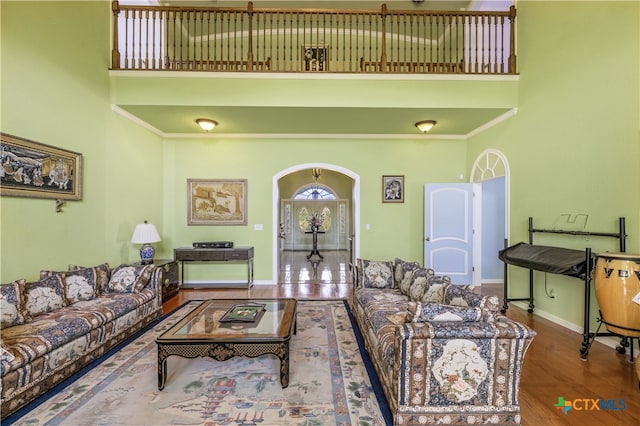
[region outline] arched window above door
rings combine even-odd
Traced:
[[[326,186],[321,184],[313,183],[314,184],[307,185],[301,188],[294,194],[293,199],[296,200],[333,200],[337,199],[335,192],[330,188]]]
[[[508,179],[509,173],[508,163],[503,153],[497,150],[492,149],[488,149],[479,154],[471,170],[471,182],[478,182],[504,176]]]

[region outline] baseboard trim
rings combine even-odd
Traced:
[[[564,319],[543,310],[536,308],[533,313],[539,316],[563,327],[582,335],[584,331],[583,327],[570,322]],[[620,337],[612,336],[602,336],[596,337],[595,341],[615,349],[619,345],[621,336]],[[527,302],[510,302],[515,306],[527,310],[529,307]],[[636,339],[631,339],[632,343]]]

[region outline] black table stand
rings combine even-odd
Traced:
[[[312,250],[309,255],[305,257],[309,260],[313,255],[317,255],[320,259],[323,259],[323,257],[318,250],[317,245],[317,235],[320,233],[324,233],[324,231],[319,231],[319,226],[315,224],[314,223],[311,227],[311,231],[305,231],[305,233],[309,234],[313,234],[313,241]]]

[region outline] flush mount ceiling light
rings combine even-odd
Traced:
[[[426,120],[415,123],[415,125],[418,129],[424,133],[428,132],[433,128],[436,123],[436,121],[432,120]]]
[[[219,124],[215,121],[210,119],[200,118],[195,120],[195,121],[203,130],[208,132],[218,125]]]

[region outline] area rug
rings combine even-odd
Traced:
[[[32,425],[275,425],[385,425],[390,417],[383,395],[373,390],[378,387],[375,372],[368,372],[366,366],[370,361],[358,342],[360,335],[344,300],[330,301],[298,301],[297,332],[290,341],[290,385],[282,390],[279,379],[279,362],[276,357],[269,355],[253,358],[235,358],[225,361],[218,361],[208,358],[185,359],[175,356],[168,357],[168,377],[163,392],[157,389],[157,346],[154,339],[201,302],[189,302],[101,362],[70,384],[53,391],[49,397],[26,413],[19,412],[5,420],[2,424]]]

